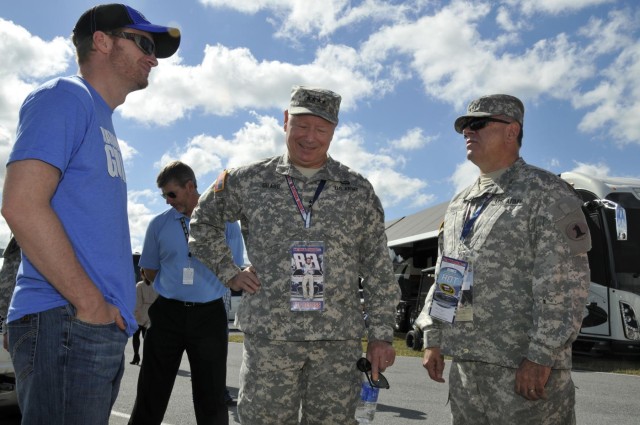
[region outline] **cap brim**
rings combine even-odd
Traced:
[[[454,124],[454,128],[456,132],[461,133],[464,128],[465,128],[467,123],[472,120],[479,117],[489,117],[493,114],[486,112],[472,112],[460,117],[455,120]]]
[[[156,50],[155,56],[158,58],[167,58],[173,55],[177,50],[180,44],[181,38],[180,29],[151,24],[132,24],[125,27],[144,31],[153,34]]]
[[[305,114],[317,116],[326,120],[336,125],[339,123],[337,121],[327,114],[321,112],[298,106],[288,108],[288,113],[291,115],[301,115]]]

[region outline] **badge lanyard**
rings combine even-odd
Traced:
[[[188,252],[188,256],[190,260],[191,256],[191,255],[188,243],[189,241],[189,230],[186,224],[186,221],[184,217],[181,217],[180,220],[185,237],[187,244]]]
[[[180,220],[185,237],[187,245],[188,251],[188,262],[187,267],[183,268],[183,279],[182,283],[185,285],[194,285],[194,279],[195,275],[194,270],[191,266],[191,255],[188,243],[189,237],[189,230],[187,226],[185,218],[181,216]]]
[[[326,180],[321,180],[315,192],[313,199],[309,203],[309,204],[306,210],[304,206],[303,202],[295,186],[293,179],[287,175],[286,179],[295,203],[300,213],[304,223],[305,228],[309,228],[311,223],[311,214],[313,205],[319,197],[324,187]]]
[[[493,197],[493,194],[489,194],[484,196],[481,205],[477,207],[473,213],[469,218],[469,210],[467,211],[460,238],[463,243],[473,228],[475,222]]]

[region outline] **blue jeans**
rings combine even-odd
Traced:
[[[87,424],[108,425],[111,408],[116,399],[124,369],[124,351],[128,336],[114,324],[96,325],[81,322],[75,318],[75,309],[68,305],[25,316],[8,324],[9,347],[16,375],[18,400],[23,415],[22,424],[35,424],[64,425]]]

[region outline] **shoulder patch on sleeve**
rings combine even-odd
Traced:
[[[226,179],[228,175],[228,170],[225,169],[225,170],[220,173],[213,185],[214,193],[220,192],[220,191],[224,190],[225,184]]]
[[[591,241],[590,234],[587,222],[581,207],[582,203],[580,200],[572,197],[567,197],[559,200],[549,208],[557,230],[562,234],[573,255],[585,253],[591,249]]]

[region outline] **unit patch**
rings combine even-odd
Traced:
[[[220,192],[220,191],[224,190],[225,184],[226,179],[228,175],[228,171],[226,169],[220,173],[213,185],[214,193]]]

